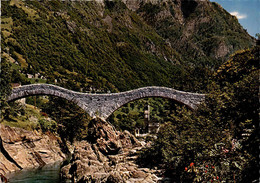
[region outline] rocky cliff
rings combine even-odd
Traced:
[[[140,168],[135,162],[136,154],[143,146],[133,135],[126,131],[122,132],[116,131],[112,126],[105,122],[98,120],[94,123],[90,124],[89,133],[89,138],[88,140],[75,143],[75,148],[72,157],[71,161],[61,169],[62,179],[69,179],[73,182],[108,182],[112,183],[133,182],[157,182],[160,178],[155,174],[156,170],[151,170],[147,168]]]
[[[54,135],[50,133],[44,134],[34,131],[28,131],[20,128],[16,128],[7,126],[0,124],[0,174],[6,175],[11,172],[16,171],[23,169],[40,167],[45,165],[64,160],[66,156],[61,150],[60,146],[61,142],[59,138]]]
[[[236,50],[252,45],[254,41],[253,39],[239,23],[236,17],[231,15],[218,4],[207,0],[203,1],[199,0],[189,0],[191,1],[180,0],[168,1],[170,0],[156,1],[144,1],[140,0],[131,2],[127,1],[125,3],[129,8],[133,7],[133,2],[136,2],[134,10],[150,25],[155,28],[156,32],[165,39],[165,41],[180,53],[186,52],[180,57],[184,60],[196,64],[203,61],[206,65],[210,64],[215,65],[211,62],[214,60],[220,63]]]

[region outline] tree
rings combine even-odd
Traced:
[[[8,112],[9,107],[8,103],[6,101],[6,97],[10,94],[11,90],[11,84],[10,86],[11,80],[11,69],[10,65],[7,60],[6,57],[1,57],[2,61],[1,59],[0,76],[0,99],[1,115],[1,119],[3,119],[7,114],[8,116],[7,110]]]
[[[90,116],[85,113],[84,111],[74,104],[69,101],[66,100],[58,97],[54,97],[50,96],[49,101],[43,109],[46,113],[48,113],[50,117],[56,121],[58,125],[58,132],[61,138],[69,141],[72,142],[75,140],[80,140],[85,137],[86,137],[87,129],[88,124],[90,120]]]
[[[260,38],[260,33],[256,33],[255,36],[259,41]]]

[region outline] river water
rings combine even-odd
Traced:
[[[13,173],[8,176],[9,178],[9,183],[59,183],[63,182],[60,179],[59,172],[60,174],[60,163],[58,163],[51,165],[47,165],[41,168],[37,169],[32,169],[24,170]]]

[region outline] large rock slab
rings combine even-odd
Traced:
[[[40,167],[46,165],[44,164],[49,164],[65,160],[65,154],[61,151],[60,146],[61,140],[54,135],[50,133],[44,134],[34,131],[30,131],[19,128],[11,127],[0,124],[0,134],[1,140],[0,147],[1,145],[0,158],[0,171],[4,176],[8,173],[22,169]]]

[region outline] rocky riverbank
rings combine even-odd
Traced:
[[[146,144],[140,142],[131,134],[127,131],[121,132],[117,131],[113,126],[108,123],[98,119],[93,121],[89,124],[88,131],[88,136],[85,140],[76,142],[73,144],[72,157],[70,161],[61,168],[61,178],[64,180],[71,180],[71,182],[112,182],[116,183],[125,182],[157,182],[161,179],[158,177],[159,171],[153,170],[146,168],[140,168],[135,162],[139,150],[143,148]],[[60,139],[51,133],[42,134],[41,132],[24,130],[19,128],[11,127],[0,124],[0,149],[0,175],[5,175],[12,172],[23,169],[36,168],[59,161],[63,161],[66,156],[61,150],[62,143]]]
[[[9,173],[23,169],[41,167],[47,164],[51,164],[59,161],[63,161],[66,156],[61,150],[60,146],[61,144],[61,140],[53,134],[49,133],[43,134],[40,132],[34,131],[30,131],[19,128],[11,127],[0,124],[0,174],[5,175]]]
[[[155,175],[156,171],[145,168],[139,168],[137,164],[135,164],[135,160],[137,157],[137,151],[141,149],[144,145],[139,142],[133,135],[126,131],[122,132],[116,131],[112,126],[105,122],[99,120],[91,125],[89,129],[89,138],[85,141],[75,143],[75,148],[72,157],[71,161],[61,169],[61,174],[63,179],[69,179],[73,182],[108,182],[112,183],[129,182],[157,182],[161,179]]]

